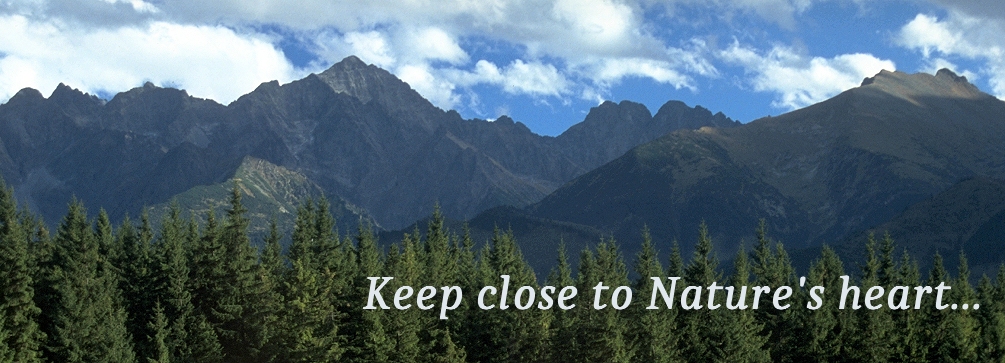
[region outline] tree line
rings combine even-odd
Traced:
[[[468,298],[444,321],[435,310],[364,310],[371,276],[394,276],[387,290],[403,286],[461,286],[465,292],[496,284],[500,275],[509,275],[514,286],[539,286],[539,279],[524,259],[511,233],[496,230],[491,240],[477,247],[466,231],[448,231],[436,210],[424,233],[417,230],[387,248],[379,247],[371,230],[363,225],[354,234],[340,235],[324,198],[300,206],[287,250],[274,223],[258,249],[248,237],[248,220],[236,185],[221,217],[210,211],[202,224],[174,207],[155,230],[146,216],[112,225],[104,211],[91,220],[80,202],[73,201],[54,234],[40,220],[16,204],[11,189],[0,190],[0,362],[679,362],[702,361],[759,362],[942,362],[1005,361],[1005,266],[993,282],[985,275],[973,289],[964,255],[954,276],[944,269],[941,256],[934,255],[934,267],[924,277],[906,251],[898,258],[891,238],[869,239],[864,246],[867,259],[857,267],[848,267],[826,246],[806,274],[808,285],[839,292],[841,275],[853,275],[861,288],[952,284],[947,301],[980,302],[980,310],[936,310],[929,294],[922,310],[838,309],[835,293],[825,294],[821,309],[803,309],[808,298],[782,244],[767,237],[763,222],[751,251],[740,250],[726,276],[703,224],[694,252],[686,262],[675,242],[666,259],[643,230],[641,252],[628,263],[610,238],[581,252],[579,266],[570,266],[564,246],[552,271],[542,281],[549,286],[575,286],[584,293],[601,281],[610,286],[634,286],[636,298],[626,310],[591,309],[591,294],[578,294],[575,309],[481,310]],[[792,309],[726,310],[645,309],[653,289],[649,276],[680,276],[688,285],[707,286],[715,282],[729,286],[793,286]],[[610,289],[601,300],[610,301]]]

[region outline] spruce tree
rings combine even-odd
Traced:
[[[551,349],[548,350],[551,362],[563,362],[574,356],[579,349],[576,339],[576,330],[578,325],[574,311],[565,310],[555,306],[552,310],[553,320],[549,327],[550,343]],[[559,243],[557,263],[549,274],[546,282],[548,286],[554,286],[558,293],[566,286],[575,286],[564,243]]]
[[[193,329],[188,331],[191,335],[194,331],[194,341],[201,344],[197,347],[191,347],[193,354],[217,361],[224,359],[224,353],[219,328],[222,320],[229,318],[232,307],[223,303],[226,292],[226,248],[219,239],[220,229],[214,210],[207,211],[206,224],[201,232],[188,232],[189,242],[193,245],[191,254],[189,288],[191,292],[191,299],[194,310],[191,321],[186,321],[186,326]],[[196,228],[196,223],[189,223],[190,228]]]
[[[123,293],[125,307],[128,319],[126,325],[135,341],[138,360],[145,361],[155,353],[146,338],[155,334],[150,329],[151,314],[159,296],[159,288],[155,280],[158,274],[156,262],[151,254],[151,241],[152,237],[151,226],[147,213],[143,213],[141,226],[138,231],[127,218],[120,228],[114,243],[119,247],[111,253],[117,257],[116,266],[121,275],[118,286]],[[96,228],[98,241],[109,240],[101,245],[111,245],[113,240],[110,225],[107,221],[107,216],[103,212],[99,217]]]
[[[580,359],[584,361],[630,362],[634,354],[630,341],[628,326],[621,311],[616,310],[613,306],[612,298],[617,287],[629,285],[626,266],[613,240],[602,242],[597,246],[595,256],[591,261],[589,271],[579,274],[584,278],[580,285],[585,287],[579,291],[587,298],[580,299],[581,305],[577,305],[577,318],[580,326],[577,341],[581,343]],[[609,288],[600,293],[599,302],[607,307],[598,310],[594,305],[594,287],[601,282]],[[624,299],[625,295],[621,294],[620,298]]]
[[[5,321],[3,316],[0,316],[0,363],[12,363],[16,362],[14,355],[15,352],[6,345],[6,341],[9,339],[10,335],[4,328]]]
[[[269,232],[265,237],[259,262],[256,268],[256,281],[259,288],[259,294],[254,297],[253,308],[254,314],[253,318],[261,325],[259,338],[262,346],[259,355],[259,362],[272,362],[281,352],[279,341],[281,335],[279,323],[279,317],[285,307],[282,292],[282,283],[286,270],[286,262],[281,252],[282,248],[280,244],[281,237],[279,233],[276,220],[272,219],[269,226]]]
[[[848,321],[841,318],[844,311],[838,309],[839,292],[842,285],[839,277],[845,274],[841,260],[829,246],[824,245],[821,252],[821,256],[812,263],[807,280],[807,286],[820,286],[825,289],[818,296],[822,299],[817,309],[811,309],[804,306],[795,307],[800,314],[804,323],[801,330],[805,340],[801,349],[787,353],[796,361],[808,361],[812,360],[827,361],[838,361],[842,356],[843,346],[851,336],[847,336],[851,330],[842,324]],[[811,299],[806,299],[810,304],[818,304]]]
[[[343,344],[337,335],[338,329],[335,305],[332,299],[334,295],[330,282],[334,277],[329,268],[319,261],[324,259],[318,237],[317,219],[312,204],[299,208],[289,257],[291,266],[283,280],[282,286],[284,307],[276,337],[278,347],[277,354],[279,360],[291,362],[326,362],[338,360],[344,351]]]
[[[967,259],[961,250],[959,257],[958,273],[956,278],[951,281],[952,288],[944,299],[944,303],[956,305],[958,309],[948,309],[945,319],[945,339],[936,345],[935,356],[944,362],[972,362],[978,360],[977,352],[980,334],[972,308],[962,309],[962,304],[972,305],[978,301],[969,281],[969,269]]]
[[[980,305],[980,309],[975,313],[980,329],[981,336],[977,350],[977,356],[986,361],[998,362],[1005,361],[1005,313],[1002,309],[1002,301],[996,300],[995,289],[987,275],[983,275],[978,285],[978,301]],[[1003,265],[1000,270],[1005,269]]]
[[[437,329],[432,332],[432,337],[431,346],[425,350],[430,353],[421,361],[432,363],[462,363],[466,362],[466,354],[464,348],[457,345],[453,342],[449,329]]]
[[[385,312],[381,310],[365,310],[361,308],[368,297],[369,287],[369,277],[380,277],[383,268],[381,254],[377,247],[375,238],[370,226],[359,225],[357,237],[357,260],[358,270],[354,278],[352,301],[358,302],[354,305],[357,309],[349,316],[349,325],[347,329],[349,336],[349,340],[344,359],[351,362],[387,362],[394,343],[388,336],[385,330]],[[456,316],[451,319],[456,321]]]
[[[919,345],[919,355],[923,360],[934,361],[943,361],[950,358],[946,356],[952,350],[949,338],[949,315],[953,312],[949,309],[941,310],[935,309],[935,294],[926,294],[923,299],[921,312],[922,318],[921,324],[922,333],[917,341]],[[944,282],[950,284],[949,276],[944,266],[941,254],[937,252],[933,258],[933,265],[925,285],[935,288]],[[944,304],[949,296],[943,296]]]
[[[702,298],[697,300],[701,308],[693,310],[682,310],[682,323],[681,328],[685,334],[684,345],[684,357],[691,361],[713,361],[722,357],[718,350],[718,344],[710,344],[710,342],[721,342],[721,337],[724,332],[716,314],[706,306],[705,294],[701,294]],[[707,226],[703,221],[699,227],[699,236],[691,259],[684,270],[683,285],[677,288],[682,291],[688,286],[695,286],[703,289],[713,283],[721,283],[721,276],[718,270],[718,261],[714,253],[712,241],[709,235]],[[695,295],[690,297],[695,300]]]
[[[893,312],[893,319],[898,333],[893,346],[897,348],[892,359],[900,361],[916,361],[923,360],[927,353],[927,342],[923,341],[925,338],[923,320],[925,310],[912,309],[898,310]],[[902,254],[897,273],[896,285],[911,287],[920,285],[920,274],[917,261],[912,258],[905,249]],[[927,309],[932,306],[925,306],[922,308]]]
[[[53,310],[54,328],[50,335],[47,351],[49,360],[63,362],[135,362],[132,341],[126,326],[126,313],[117,287],[118,281],[110,263],[100,256],[98,241],[87,220],[83,205],[75,201],[70,204],[68,213],[61,224],[56,239],[51,273],[57,303]]]
[[[424,348],[420,341],[420,335],[425,327],[424,319],[419,310],[413,307],[412,309],[402,310],[393,309],[385,312],[387,319],[387,331],[390,338],[395,344],[388,357],[388,361],[411,362],[416,361],[424,355]],[[388,291],[395,291],[402,286],[410,286],[414,289],[418,289],[420,277],[422,273],[418,244],[412,234],[405,234],[400,246],[392,246],[384,276],[391,276],[395,278],[384,288]],[[414,295],[419,292],[414,290]]]
[[[647,226],[642,232],[642,248],[635,260],[634,269],[639,276],[634,285],[637,296],[634,297],[629,318],[629,333],[632,337],[632,345],[635,350],[635,361],[656,362],[678,362],[682,360],[678,345],[681,338],[676,323],[678,308],[668,309],[661,307],[657,310],[650,310],[646,309],[650,301],[650,297],[653,293],[653,277],[657,278],[666,283],[666,277],[656,249],[652,240]]]
[[[225,252],[223,264],[224,274],[222,284],[217,287],[221,289],[220,299],[217,303],[217,332],[224,350],[224,355],[229,359],[250,362],[258,358],[258,354],[264,344],[262,334],[264,327],[254,311],[257,305],[257,299],[262,294],[262,285],[256,278],[256,265],[257,255],[255,249],[251,246],[247,231],[250,223],[246,216],[247,210],[241,202],[242,192],[237,183],[231,191],[230,204],[220,235],[220,240]]]
[[[31,228],[21,223],[12,191],[0,179],[0,328],[5,334],[0,340],[0,347],[6,347],[11,362],[41,362],[41,347],[45,338],[36,320],[42,311],[35,305],[34,278],[31,269],[33,264],[29,248]],[[0,354],[0,360],[4,359]]]
[[[887,362],[890,358],[894,347],[890,344],[894,341],[892,336],[894,327],[887,304],[881,304],[880,309],[872,310],[864,306],[856,312],[857,327],[858,333],[854,337],[850,351],[859,361],[872,362]],[[891,252],[892,247],[884,247],[884,254],[882,258],[876,254],[877,242],[871,233],[865,246],[867,260],[863,266],[860,285],[863,294],[872,288],[878,286],[888,291],[891,286],[882,286],[883,280],[890,280],[893,276],[885,276],[893,271]],[[890,241],[889,236],[884,241]]]
[[[154,335],[147,337],[148,344],[151,348],[151,353],[146,360],[147,363],[171,363],[170,349],[167,344],[169,332],[168,322],[163,309],[158,302],[153,311],[153,316],[150,320],[149,329]]]
[[[717,355],[719,361],[738,362],[771,362],[771,357],[766,347],[767,337],[761,335],[763,327],[756,319],[751,310],[745,309],[730,310],[721,307],[712,314],[720,324],[724,333],[723,339],[719,344]],[[731,277],[729,283],[733,288],[735,301],[741,301],[749,305],[752,302],[749,295],[745,296],[741,294],[742,289],[749,286],[750,269],[746,252],[741,244],[738,254],[734,261],[734,273]],[[718,300],[725,304],[727,299],[721,296]]]

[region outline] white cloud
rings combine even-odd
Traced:
[[[455,85],[449,81],[445,81],[435,76],[430,68],[424,65],[406,65],[398,68],[397,72],[397,76],[426,98],[432,103],[440,108],[449,109],[454,108],[460,101],[460,97],[454,93]]]
[[[763,55],[752,49],[735,43],[720,54],[724,60],[743,66],[748,74],[753,74],[752,85],[755,91],[775,92],[779,97],[771,104],[775,107],[790,109],[796,109],[822,101],[848,89],[858,86],[865,77],[873,76],[881,70],[895,70],[895,65],[892,61],[880,59],[872,55],[859,53],[838,55],[830,58],[810,57],[800,54],[788,47],[776,46]]]
[[[931,57],[927,59],[924,72],[932,74],[936,74],[940,69],[948,69],[953,71],[958,74],[967,78],[969,82],[973,82],[981,78],[978,74],[970,70],[963,69],[955,63],[944,58],[938,57]]]
[[[444,72],[444,77],[461,86],[470,87],[479,84],[491,84],[501,86],[504,91],[511,94],[524,94],[540,96],[550,96],[559,97],[569,92],[570,81],[563,76],[555,66],[539,62],[525,62],[518,59],[501,69],[493,63],[486,60],[479,60],[472,71],[450,70]]]
[[[452,36],[441,29],[434,27],[429,27],[420,29],[410,29],[405,31],[400,42],[404,44],[403,48],[408,49],[408,55],[412,60],[420,62],[431,61],[444,61],[450,64],[456,65],[466,63],[469,56],[460,46]]]
[[[266,39],[237,33],[225,27],[181,25],[163,22],[151,22],[142,26],[130,26],[111,29],[82,29],[56,21],[41,21],[15,15],[0,17],[0,54],[0,98],[5,100],[24,87],[31,87],[47,92],[61,82],[88,92],[110,91],[117,92],[141,85],[145,81],[179,86],[195,96],[215,99],[226,103],[254,89],[260,82],[275,79],[285,82],[295,78],[295,71],[281,52]]]
[[[19,77],[8,76],[0,97],[25,86],[47,89],[62,81],[86,90],[116,92],[150,81],[186,88],[193,94],[228,102],[261,82],[277,79],[287,81],[308,71],[318,72],[351,54],[402,77],[437,106],[449,109],[468,97],[474,84],[498,85],[505,93],[529,95],[537,98],[566,97],[592,90],[600,93],[627,77],[648,78],[680,88],[693,88],[693,75],[716,76],[717,72],[703,50],[672,47],[649,32],[654,27],[645,20],[646,4],[628,0],[448,0],[431,2],[408,0],[373,2],[309,0],[292,3],[276,0],[162,1],[140,0],[12,0],[0,5],[0,16],[30,23],[28,36],[9,31],[0,35],[0,47],[7,69],[19,68]],[[317,58],[302,69],[295,69],[277,48],[278,39],[259,34],[261,26],[278,27],[281,36],[297,37]],[[469,54],[470,39],[511,48],[493,74]],[[770,2],[807,0],[764,0]]]
[[[951,12],[949,17],[941,20],[933,16],[919,14],[900,29],[897,38],[898,43],[902,46],[920,51],[929,65],[950,66],[958,72],[968,76],[971,81],[978,76],[986,77],[992,88],[992,92],[1000,98],[1005,98],[1005,38],[1000,37],[1005,31],[1005,19],[995,18],[978,18],[959,12]],[[955,69],[955,65],[944,57],[956,57],[984,62],[984,67],[976,73],[964,70]]]
[[[657,82],[669,84],[679,89],[685,87],[690,88],[694,88],[689,77],[676,70],[670,62],[666,61],[638,58],[624,58],[620,59],[604,59],[591,67],[596,79],[602,84],[608,84],[615,83],[624,78],[629,77],[637,77],[650,78]]]

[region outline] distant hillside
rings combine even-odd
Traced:
[[[212,210],[220,218],[229,206],[229,199],[233,188],[237,186],[242,193],[242,203],[248,210],[247,216],[250,221],[249,233],[253,238],[253,242],[258,243],[267,233],[272,220],[276,221],[282,235],[289,235],[292,230],[298,207],[309,200],[319,200],[324,194],[320,188],[303,175],[255,158],[247,157],[238,168],[234,175],[226,181],[217,184],[195,187],[173,197],[171,201],[149,207],[148,212],[152,221],[159,221],[170,212],[171,205],[176,202],[184,218],[193,217],[204,223],[208,212]],[[362,210],[338,198],[329,198],[332,213],[336,220],[337,226],[342,233],[355,231],[360,223],[380,229],[378,224]]]
[[[975,177],[957,183],[947,190],[911,206],[887,222],[853,235],[832,245],[845,259],[863,259],[862,248],[870,232],[880,239],[888,232],[900,248],[904,248],[925,267],[930,266],[932,256],[937,252],[943,255],[949,267],[957,265],[957,256],[961,250],[967,255],[974,277],[987,273],[992,276],[997,273],[998,265],[1005,261],[1005,253],[1001,250],[1005,239],[1005,180],[982,177]],[[815,249],[808,254],[818,254]]]
[[[769,225],[770,234],[791,248],[804,248],[842,241],[862,231],[892,220],[906,209],[952,187],[961,180],[974,177],[1005,178],[1005,102],[980,91],[963,78],[943,69],[935,75],[884,71],[864,81],[862,86],[810,107],[732,128],[708,128],[677,131],[635,148],[619,158],[577,178],[525,210],[531,217],[593,227],[620,240],[628,256],[636,252],[642,227],[648,225],[656,242],[665,247],[676,238],[687,252],[696,239],[698,223],[706,221],[722,255],[730,256],[742,240],[751,245],[758,221],[763,218]],[[944,230],[964,242],[977,231],[958,229],[956,225],[932,214],[920,224]],[[989,225],[980,232],[992,237],[999,230]],[[968,198],[957,197],[949,200],[959,203]],[[968,223],[982,223],[968,218]]]

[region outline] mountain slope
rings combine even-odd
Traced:
[[[474,217],[478,212],[500,205],[523,206],[533,203],[565,183],[640,144],[681,126],[736,125],[733,121],[705,110],[671,102],[654,118],[641,104],[606,104],[592,110],[586,122],[560,137],[540,136],[505,116],[493,122],[462,119],[456,112],[440,110],[388,72],[350,56],[323,72],[283,85],[271,81],[226,106],[189,96],[184,91],[147,85],[119,94],[107,102],[62,85],[47,99],[36,90],[24,89],[0,107],[0,172],[26,204],[52,222],[62,217],[68,200],[75,195],[93,208],[104,207],[116,220],[126,213],[137,214],[142,206],[161,203],[196,186],[227,182],[248,155],[303,175],[330,197],[342,198],[368,212],[379,223],[388,228],[401,228],[428,214],[437,202],[446,216],[459,219]]]
[[[629,255],[643,225],[648,225],[659,242],[679,239],[684,247],[694,243],[698,223],[704,219],[727,254],[744,238],[750,244],[757,219],[766,218],[773,235],[794,248],[841,240],[850,234],[886,222],[906,208],[947,189],[962,179],[977,176],[1004,177],[1005,169],[1005,103],[978,90],[964,79],[944,70],[935,75],[883,72],[864,81],[862,86],[815,105],[772,118],[763,118],[737,128],[705,128],[675,132],[635,149],[621,157],[570,182],[527,210],[533,216],[594,226],[623,239]]]
[[[937,251],[943,255],[949,268],[957,264],[956,257],[960,250],[966,253],[975,278],[983,273],[994,274],[1005,256],[1001,251],[1001,245],[1005,238],[1005,180],[983,177],[974,177],[961,181],[944,191],[913,205],[886,222],[853,235],[834,244],[835,251],[852,260],[860,260],[864,258],[862,247],[870,233],[881,239],[887,232],[900,248],[904,248],[925,267],[930,266],[932,257]],[[807,254],[819,255],[819,251],[814,249]]]
[[[204,222],[207,213],[212,210],[220,217],[228,208],[232,190],[236,185],[242,194],[242,203],[248,210],[250,233],[257,244],[266,235],[271,221],[275,219],[282,235],[288,235],[292,231],[298,207],[309,200],[317,200],[325,194],[319,187],[303,175],[265,161],[251,157],[246,157],[231,177],[218,184],[197,186],[174,196],[170,202],[162,203],[148,208],[151,220],[159,221],[170,212],[171,205],[176,203],[184,214],[182,218],[194,217],[198,220]],[[366,212],[338,198],[329,198],[332,213],[336,220],[337,226],[342,233],[355,231],[360,224],[380,228]]]

